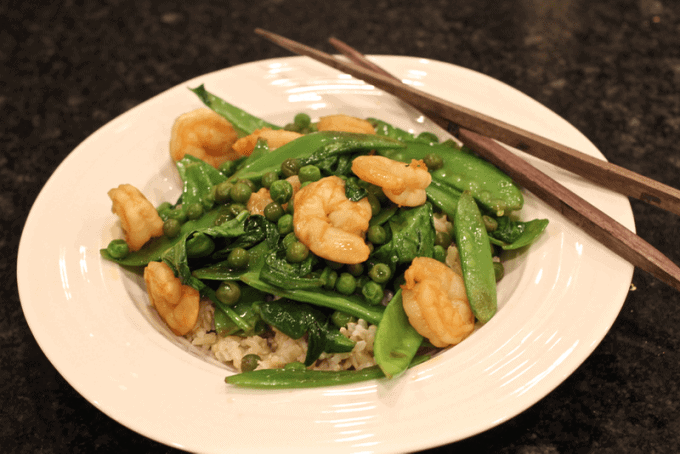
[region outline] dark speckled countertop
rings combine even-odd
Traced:
[[[366,53],[417,56],[454,63],[497,78],[545,104],[583,132],[610,161],[677,188],[680,182],[680,2],[668,0],[545,0],[373,1],[302,2],[293,0],[191,2],[136,0],[29,2],[0,2],[0,149],[0,271],[3,283],[0,310],[0,445],[5,453],[176,452],[120,425],[85,400],[60,376],[38,347],[24,319],[16,285],[16,257],[21,231],[33,201],[53,171],[78,144],[104,124],[143,101],[190,78],[225,67],[265,58],[291,55],[253,34],[254,27],[265,28],[330,52],[326,39],[333,34]],[[637,270],[633,277],[633,288],[612,328],[593,354],[553,392],[519,415],[486,432],[433,452],[538,453],[680,453],[680,397],[677,383],[680,376],[680,293]],[[638,234],[680,264],[677,216],[632,200]]]

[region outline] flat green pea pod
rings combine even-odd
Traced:
[[[229,103],[209,92],[205,88],[203,84],[198,87],[190,90],[195,93],[204,104],[228,120],[232,125],[240,137],[248,135],[258,129],[265,127],[273,129],[281,129],[281,127],[267,122]]]
[[[487,231],[479,209],[472,195],[466,191],[461,196],[458,203],[454,219],[454,226],[456,241],[460,256],[466,292],[473,313],[480,322],[485,323],[491,319],[497,310],[497,299],[495,275]]]
[[[317,164],[331,157],[357,151],[378,150],[388,148],[400,148],[405,146],[402,142],[391,138],[376,135],[329,131],[322,131],[304,135],[255,160],[247,163],[232,176],[230,180],[247,179],[259,184],[263,175],[269,172],[281,173],[281,165],[287,158],[295,158],[299,160],[301,166]]]
[[[382,155],[401,162],[409,162],[413,159],[423,159],[429,154],[435,153],[443,159],[442,167],[431,172],[432,180],[460,191],[470,191],[474,197],[485,209],[498,215],[521,209],[524,201],[520,188],[515,184],[511,178],[490,163],[479,158],[473,154],[451,145],[426,143],[415,141],[407,141],[407,148],[377,151]]]
[[[383,372],[377,365],[359,370],[325,371],[301,369],[267,369],[251,371],[229,376],[224,379],[227,384],[250,388],[267,389],[288,389],[322,387],[348,384],[385,377]],[[429,359],[429,356],[424,355],[414,358],[410,365],[412,367]]]
[[[227,180],[225,176],[212,166],[196,157],[187,154],[181,160],[176,163],[179,175],[183,182],[182,204],[188,205],[195,203],[201,203],[206,209],[210,209],[214,202],[214,197],[210,202],[208,199],[214,186]]]
[[[374,355],[376,362],[387,378],[392,378],[398,376],[408,368],[422,342],[423,338],[410,324],[402,303],[401,290],[399,290],[387,305],[381,321],[376,332],[374,344]]]

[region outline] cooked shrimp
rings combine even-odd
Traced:
[[[144,270],[144,278],[149,298],[161,317],[176,335],[184,335],[193,329],[198,318],[200,295],[196,289],[187,285],[182,285],[180,279],[176,278],[171,268],[163,262],[150,262]]]
[[[321,117],[316,127],[320,131],[338,131],[359,133],[368,134],[375,134],[375,131],[371,123],[366,120],[342,114]]]
[[[231,148],[239,137],[230,122],[209,108],[199,108],[182,115],[175,120],[171,131],[170,152],[171,156],[175,161],[179,161],[187,154],[198,158],[217,168],[223,163],[241,157]]]
[[[371,207],[367,197],[355,202],[350,201],[345,195],[345,185],[343,180],[336,176],[328,176],[308,185],[299,190],[294,199],[294,210],[293,221],[295,236],[314,253],[323,258],[333,261],[346,264],[357,264],[366,260],[370,252],[368,245],[364,242],[364,235],[369,226],[369,221],[372,215]]]
[[[444,264],[434,259],[425,257],[416,257],[405,274],[406,283],[402,287],[403,308],[407,315],[412,326],[438,348],[459,343],[474,330],[474,316],[471,310],[466,294],[463,278]]]
[[[264,210],[267,205],[273,202],[268,189],[263,187],[259,191],[252,193],[247,203],[246,208],[252,215],[256,214],[260,215],[264,215]],[[297,192],[301,185],[298,175],[294,175],[285,179],[290,182],[293,188],[293,197]],[[288,205],[287,203],[282,206],[285,210]]]
[[[249,156],[256,146],[258,139],[264,139],[271,151],[301,136],[302,134],[295,132],[281,129],[279,130],[274,130],[265,127],[257,130],[247,136],[240,138],[234,143],[233,148],[240,156]]]
[[[431,181],[431,176],[422,160],[412,160],[410,165],[381,156],[359,156],[353,160],[352,170],[360,179],[381,187],[386,196],[392,201],[400,206],[414,207],[424,204],[426,200],[426,189]]]
[[[163,235],[163,221],[158,214],[156,209],[137,188],[129,184],[123,184],[108,191],[108,195],[112,201],[112,211],[119,217],[124,234],[126,243],[131,251],[137,251],[148,241],[152,238]]]

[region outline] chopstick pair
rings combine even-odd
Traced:
[[[612,218],[562,185],[498,143],[502,142],[600,184],[605,181],[608,188],[629,196],[634,197],[680,215],[680,191],[625,169],[595,158],[550,140],[408,86],[369,60],[359,52],[335,38],[329,38],[330,43],[351,61],[346,62],[331,55],[273,33],[257,28],[256,33],[297,54],[305,55],[371,84],[395,96],[415,108],[453,134],[467,146],[508,174],[514,180],[558,211],[598,241],[634,265],[680,291],[680,268],[659,251]]]

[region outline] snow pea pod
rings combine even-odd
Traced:
[[[485,323],[491,319],[497,310],[497,299],[495,274],[487,232],[479,209],[472,195],[466,191],[461,196],[458,203],[454,219],[454,227],[457,245],[459,250],[466,292],[473,313],[480,322]]]
[[[152,261],[159,261],[165,252],[172,248],[181,241],[185,241],[189,234],[195,231],[207,229],[214,226],[215,221],[227,208],[222,206],[213,209],[204,214],[200,219],[186,221],[181,227],[180,232],[177,236],[170,238],[163,236],[151,239],[144,247],[139,250],[130,253],[122,259],[117,259],[111,256],[105,248],[100,250],[102,257],[106,259],[117,263],[120,265],[134,267],[145,266]]]
[[[314,370],[272,369],[255,370],[225,377],[225,383],[243,387],[265,389],[280,389],[307,388],[331,386],[348,384],[385,377],[383,372],[377,365],[359,370],[327,371]],[[417,356],[411,363],[410,368],[429,359],[429,355]]]
[[[247,112],[229,103],[217,96],[207,91],[202,83],[199,87],[190,90],[195,93],[204,104],[228,120],[232,125],[240,137],[248,135],[258,129],[265,127],[273,129],[281,129],[281,127],[270,123]]]
[[[423,338],[411,325],[403,308],[401,292],[401,288],[389,302],[376,332],[374,344],[374,356],[377,363],[387,378],[396,377],[405,371],[409,366],[422,342]]]
[[[263,175],[268,172],[274,172],[278,174],[281,172],[281,165],[287,158],[297,158],[302,166],[315,164],[334,156],[357,151],[366,151],[375,149],[396,148],[404,148],[404,144],[397,140],[376,135],[329,131],[323,131],[304,135],[278,148],[270,153],[263,155],[256,160],[247,163],[229,178],[231,182],[240,179],[247,179],[259,184]]]
[[[433,153],[439,155],[443,160],[443,166],[431,172],[433,180],[461,191],[470,191],[476,200],[487,210],[501,215],[508,212],[521,209],[524,203],[523,196],[519,188],[510,177],[488,162],[481,159],[474,155],[459,148],[444,144],[428,144],[416,141],[407,141],[407,148],[399,149],[378,150],[378,153],[398,161],[409,162],[413,159],[423,159],[429,154]]]

